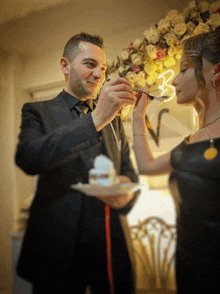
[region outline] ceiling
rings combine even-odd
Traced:
[[[181,12],[186,5],[186,0],[120,0],[80,0],[82,1],[71,0],[1,0],[0,9],[0,45],[2,50],[11,51],[15,51],[21,55],[39,55],[47,52],[55,52],[64,46],[66,42],[71,36],[80,31],[85,31],[102,35],[105,41],[110,44],[114,43],[115,50],[123,49],[117,40],[117,36],[122,36],[124,44],[129,43],[138,37],[142,37],[145,30],[165,17],[166,12],[172,9],[176,9]],[[137,35],[138,30],[141,36]]]

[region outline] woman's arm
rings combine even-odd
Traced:
[[[146,96],[148,95],[143,94],[138,102],[137,106],[134,110],[133,117],[133,141],[137,164],[139,169],[139,173],[142,174],[161,175],[159,174],[171,173],[172,169],[170,162],[171,151],[155,159],[152,154],[148,141],[147,135],[147,131],[145,121],[145,115],[146,111],[151,103],[151,100]]]

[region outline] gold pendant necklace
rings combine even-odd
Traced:
[[[210,147],[207,149],[205,151],[203,155],[203,156],[206,160],[210,161],[216,158],[218,154],[218,150],[214,147],[214,141],[212,138],[210,141]]]

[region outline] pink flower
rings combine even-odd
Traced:
[[[156,55],[157,56],[156,59],[159,60],[163,59],[165,56],[165,54],[163,50],[162,49],[158,49]]]
[[[133,42],[131,43],[127,46],[126,50],[130,50],[133,49]]]
[[[141,70],[141,69],[139,65],[134,65],[132,71],[136,73],[137,75]]]

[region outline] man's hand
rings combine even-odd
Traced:
[[[117,209],[123,208],[125,205],[131,201],[134,195],[134,193],[130,194],[120,195],[109,196],[105,196],[105,195],[96,196],[96,197],[111,207]],[[120,183],[131,183],[131,179],[126,176],[119,176],[119,179]]]
[[[135,105],[136,98],[133,92],[130,82],[122,78],[118,77],[108,82],[102,87],[96,108],[92,113],[93,121],[97,131],[99,131],[106,125],[112,121],[117,114],[121,107],[125,105]]]

